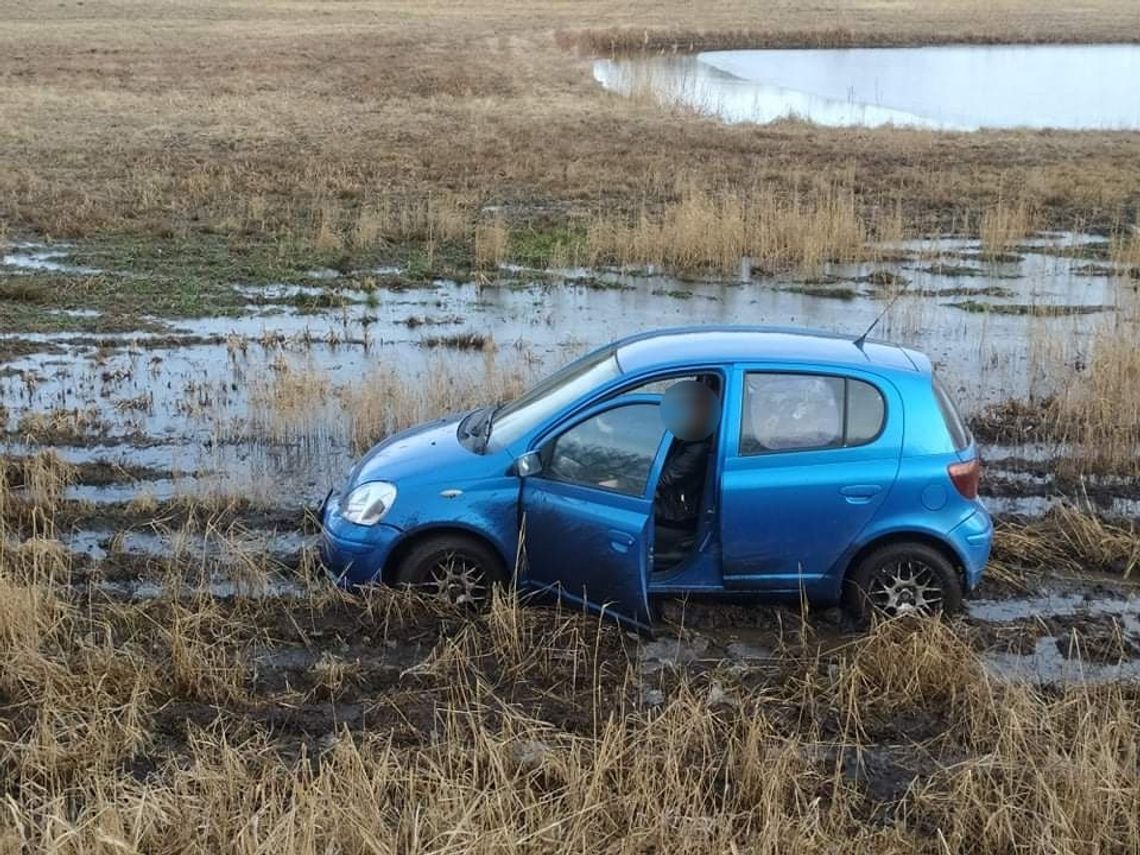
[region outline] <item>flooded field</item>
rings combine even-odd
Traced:
[[[68,486],[66,498],[97,503],[124,502],[141,493],[159,501],[224,492],[241,483],[245,495],[298,508],[318,501],[357,455],[387,431],[445,409],[472,406],[521,386],[588,349],[641,329],[690,324],[790,324],[858,334],[898,295],[876,333],[928,352],[969,416],[1010,399],[1041,400],[1056,392],[1065,368],[1088,362],[1093,340],[1135,315],[1140,298],[1132,271],[1106,258],[1107,242],[1094,236],[1043,235],[996,258],[986,257],[977,242],[957,238],[883,246],[884,261],[826,267],[814,274],[766,275],[743,264],[739,281],[680,280],[651,271],[534,270],[505,266],[496,280],[360,283],[376,271],[310,271],[302,281],[267,285],[232,284],[238,308],[224,315],[184,318],[140,317],[140,328],[101,334],[98,309],[51,309],[76,329],[36,333],[0,332],[2,420],[9,454],[24,457],[48,445],[68,462],[95,470],[100,477]],[[1001,443],[986,447],[993,497],[1000,510],[1040,514],[1058,492],[1044,468],[1063,449]],[[13,288],[43,265],[80,275],[90,270],[68,262],[67,247],[21,246],[5,255],[0,274]],[[1088,485],[1099,505],[1128,516],[1135,512],[1131,482],[1107,478]],[[373,398],[393,404],[367,425],[358,406]],[[105,272],[129,284],[131,270]]]
[[[594,76],[605,88],[624,95],[648,94],[665,104],[684,107],[731,122],[767,123],[794,117],[825,126],[898,126],[967,131],[983,128],[1041,128],[1119,130],[1140,128],[1140,101],[1133,83],[1140,75],[1140,49],[1133,45],[950,45],[907,48],[785,49],[718,51],[687,55],[599,60],[594,67]]]
[[[588,773],[616,781],[600,803],[644,813],[629,774],[648,781],[685,751],[778,753],[802,794],[828,792],[833,810],[883,828],[891,816],[950,823],[938,800],[999,755],[1015,769],[1041,745],[1100,744],[1131,707],[1140,677],[1140,590],[1136,583],[1137,479],[1120,461],[1073,470],[1081,437],[1044,429],[1042,413],[1135,325],[1140,279],[1130,260],[1099,236],[1051,232],[995,250],[961,237],[876,246],[874,261],[775,274],[743,260],[736,278],[679,278],[654,270],[533,269],[516,265],[457,279],[417,277],[401,266],[310,268],[284,281],[232,281],[211,293],[216,310],[122,312],[113,300],[154,277],[78,244],[12,241],[0,261],[0,302],[16,319],[0,335],[0,538],[2,623],[0,650],[11,664],[0,682],[0,736],[33,728],[53,745],[11,755],[23,802],[94,832],[137,799],[189,806],[224,840],[240,833],[218,817],[243,815],[240,792],[288,779],[291,796],[320,806],[312,826],[351,844],[376,816],[326,826],[334,804],[436,804],[486,791],[539,800],[553,829]],[[313,508],[369,444],[408,424],[510,395],[584,350],[637,330],[680,324],[799,324],[858,334],[889,306],[877,333],[929,352],[975,424],[988,467],[983,489],[1000,522],[996,559],[978,595],[954,622],[885,623],[868,633],[832,610],[666,601],[656,640],[637,639],[593,618],[504,599],[476,617],[405,592],[338,593],[315,560]],[[174,852],[195,842],[158,821],[131,834],[144,841],[158,832]],[[455,780],[467,780],[473,751],[488,782],[448,797]],[[1042,730],[1023,742],[992,744],[1024,719]],[[983,777],[986,799],[1009,801],[997,782]],[[53,775],[49,796],[28,795],[43,774]],[[682,801],[714,785],[685,779]],[[72,803],[116,806],[75,818]],[[1114,766],[1099,773],[1103,787],[1123,779]],[[1071,704],[1087,704],[1074,737]],[[734,818],[746,808],[719,790]]]
[[[1097,338],[1128,333],[1139,303],[1135,270],[1112,258],[1106,238],[1050,232],[994,255],[970,239],[919,240],[880,246],[881,261],[827,266],[812,274],[767,275],[743,261],[737,281],[681,280],[654,271],[501,269],[496,279],[409,281],[396,266],[375,270],[309,270],[293,282],[230,285],[236,309],[223,315],[172,318],[141,315],[137,329],[100,333],[101,311],[77,306],[47,309],[68,328],[38,333],[0,332],[0,419],[9,461],[26,461],[48,448],[74,470],[59,498],[84,512],[60,536],[78,553],[103,561],[111,540],[122,553],[145,555],[166,550],[153,531],[117,531],[124,509],[239,497],[262,507],[273,525],[316,504],[363,450],[392,429],[512,393],[585,350],[638,330],[674,325],[740,323],[804,325],[857,335],[894,299],[876,334],[919,347],[933,358],[970,418],[1009,401],[1047,401],[1090,359]],[[1140,518],[1140,494],[1133,479],[1108,472],[1081,477],[1079,494],[1056,470],[1068,452],[1064,441],[1013,441],[998,428],[981,432],[990,506],[1001,515],[1041,516],[1057,503],[1076,499],[1111,518]],[[12,243],[0,264],[0,281],[15,290],[38,274],[111,277],[130,287],[133,270],[99,270],[73,260],[74,247],[24,242]],[[277,531],[258,548],[277,554],[299,549],[296,531]]]

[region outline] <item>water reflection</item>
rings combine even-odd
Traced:
[[[767,122],[794,117],[829,126],[906,126],[945,130],[1014,127],[1077,129],[1140,129],[1140,45],[1043,45],[1001,46],[951,45],[914,48],[806,49],[719,51],[680,56],[601,60],[594,64],[594,76],[605,88],[626,95],[649,95],[664,103],[690,108],[732,122]]]

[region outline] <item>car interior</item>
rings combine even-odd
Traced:
[[[711,517],[708,511],[716,495],[710,483],[715,476],[714,467],[708,465],[715,457],[720,410],[723,406],[722,381],[717,373],[697,375],[694,381],[712,391],[716,415],[710,421],[707,435],[690,435],[685,438],[674,435],[655,491],[654,506],[654,573],[666,573],[676,568],[700,546],[703,537],[707,535],[707,522]],[[675,385],[694,382],[688,379]]]

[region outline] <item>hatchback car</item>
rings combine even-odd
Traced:
[[[823,605],[842,603],[859,618],[874,610],[888,614],[953,612],[979,580],[990,551],[993,524],[977,494],[981,466],[974,440],[924,354],[892,344],[805,330],[761,327],[695,327],[651,332],[620,340],[572,362],[514,401],[444,418],[392,436],[370,450],[322,505],[321,557],[327,569],[346,587],[378,582],[422,587],[458,603],[480,603],[494,584],[516,582],[519,590],[548,592],[644,631],[652,627],[654,599],[682,595],[801,598]],[[674,387],[704,402],[707,430],[680,437],[665,422]]]

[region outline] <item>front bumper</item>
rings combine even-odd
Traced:
[[[331,492],[326,498],[320,510],[321,529],[318,545],[319,558],[331,577],[338,585],[348,588],[377,581],[380,574],[402,532],[399,528],[381,523],[370,526],[362,526],[346,521],[340,516],[338,497]]]
[[[973,590],[979,583],[992,548],[993,526],[989,513],[982,507],[976,512],[956,526],[949,534],[963,560],[966,592]]]

